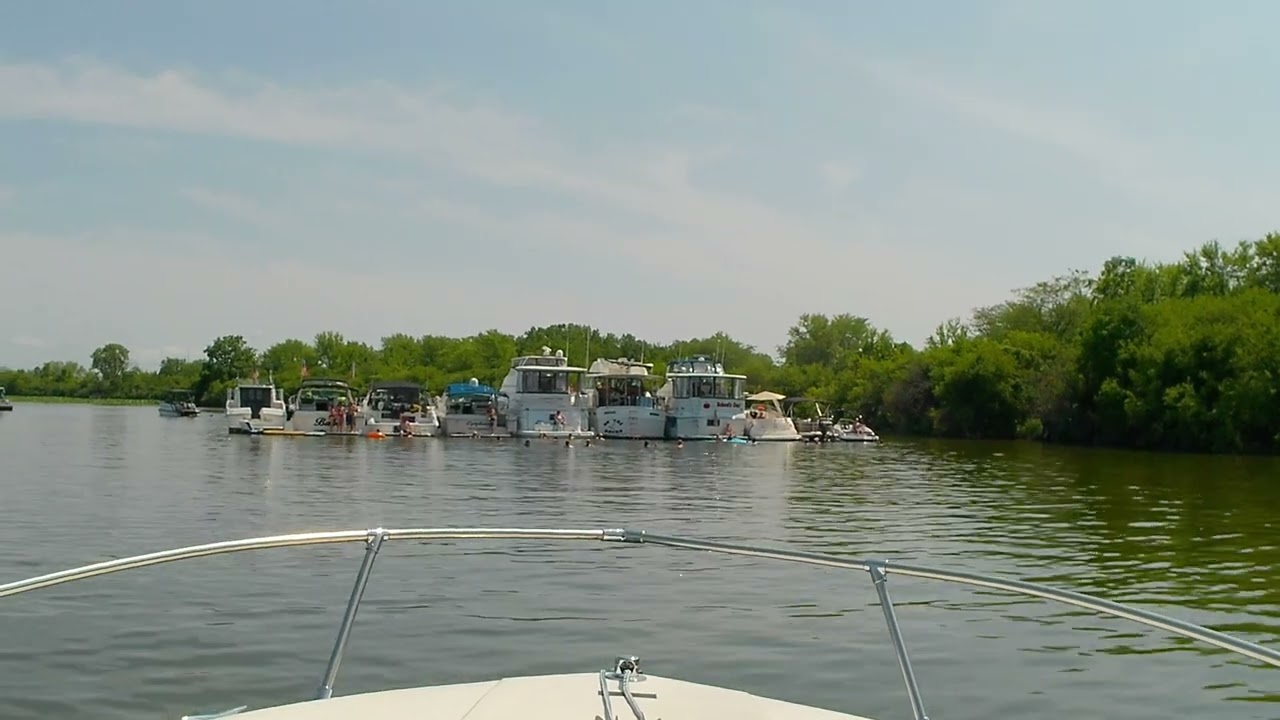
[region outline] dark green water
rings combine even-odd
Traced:
[[[154,409],[25,405],[0,419],[0,582],[113,557],[215,540],[307,530],[423,526],[618,526],[902,560],[1042,581],[1177,615],[1266,644],[1280,644],[1280,538],[1271,528],[1280,506],[1280,464],[1273,460],[1150,455],[1005,444],[888,442],[878,447],[666,445],[651,449],[619,441],[589,448],[444,440],[394,441],[228,437],[220,417],[160,419]],[[649,671],[885,719],[910,717],[875,593],[866,575],[672,549],[486,542],[388,545],[379,560],[338,682],[338,693],[536,673],[596,671],[618,654],[640,654]],[[258,707],[310,697],[319,681],[362,549],[354,546],[264,551],[156,567],[0,600],[0,718],[164,718],[245,704]],[[900,578],[890,581],[931,717],[1279,718],[1280,672],[1213,649],[1042,601]]]

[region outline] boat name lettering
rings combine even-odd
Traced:
[[[716,403],[717,407],[735,407],[737,403],[731,402],[727,402],[721,401]]]

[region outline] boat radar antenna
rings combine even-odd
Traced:
[[[469,385],[474,386],[478,386],[479,384],[478,378],[472,377],[469,381]]]
[[[564,358],[565,356],[564,350],[556,350],[555,353],[555,357],[558,358]]]
[[[551,353],[551,347],[543,345],[541,349],[542,356],[549,356]]]

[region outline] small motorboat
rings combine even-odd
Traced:
[[[4,386],[0,386],[0,412],[9,412],[13,410],[13,404],[8,400]]]
[[[158,410],[160,415],[164,417],[195,417],[201,412],[194,401],[194,396],[191,391],[178,389],[167,391],[165,398],[160,401]]]
[[[835,430],[840,440],[847,442],[874,443],[880,442],[880,437],[858,417],[854,421],[843,420],[836,424]]]

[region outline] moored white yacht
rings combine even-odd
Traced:
[[[607,544],[654,545],[807,564],[845,572],[866,573],[884,615],[890,644],[905,687],[905,702],[915,720],[927,720],[924,698],[890,592],[890,577],[897,576],[961,584],[982,589],[1058,602],[1095,613],[1126,619],[1168,633],[1195,640],[1280,668],[1280,651],[1158,613],[1036,583],[885,560],[863,560],[837,555],[672,536],[622,529],[433,528],[373,530],[318,532],[224,541],[111,560],[0,585],[0,598],[112,573],[181,560],[260,549],[362,542],[366,548],[314,699],[255,710],[242,705],[206,715],[187,715],[184,720],[231,718],[250,720],[511,720],[648,720],[745,718],[752,720],[868,720],[862,716],[761,697],[737,690],[647,674],[638,657],[622,654],[593,672],[485,679],[473,682],[362,693],[332,698],[341,663],[377,557],[386,544],[410,540],[415,548],[423,541],[453,544],[481,539],[601,542]],[[28,661],[37,665],[50,662],[47,655],[33,654]],[[1133,657],[1159,663],[1159,655],[1142,654]],[[494,657],[514,650],[498,645]],[[1083,624],[1076,631],[1090,632]]]
[[[8,400],[4,386],[0,386],[0,412],[7,412],[13,410],[13,404]]]
[[[507,399],[490,386],[480,383],[477,378],[471,378],[467,383],[450,383],[438,400],[436,411],[443,434],[448,437],[505,437],[509,435],[507,428]]]
[[[508,431],[515,437],[546,437],[565,438],[590,437],[595,434],[590,430],[587,404],[576,389],[577,383],[586,369],[569,365],[563,351],[558,349],[553,355],[549,347],[543,347],[541,355],[520,356],[513,359],[510,370],[501,387],[501,392],[509,398]]]
[[[373,383],[369,392],[363,400],[360,413],[365,431],[377,431],[387,435],[434,436],[440,428],[440,422],[430,396],[420,385],[406,381],[379,381]]]
[[[283,391],[275,387],[273,382],[262,384],[255,380],[239,383],[233,388],[228,389],[225,410],[228,432],[234,434],[256,434],[271,430],[285,430],[287,410],[283,397]]]
[[[163,399],[159,402],[158,411],[161,416],[168,417],[194,417],[199,415],[199,409],[194,402],[194,395],[190,390],[174,389],[168,391]]]
[[[353,390],[345,381],[335,379],[309,378],[302,381],[298,390],[288,403],[287,414],[287,430],[305,433],[319,431],[329,434],[344,433],[345,427],[331,427],[330,422],[331,413],[335,407],[354,407],[356,403]]]
[[[587,370],[584,394],[589,410],[589,428],[602,437],[638,439],[659,439],[665,436],[665,416],[653,393],[661,383],[661,378],[651,375],[652,364],[623,358],[615,359],[596,359]]]
[[[695,440],[714,440],[723,436],[732,419],[744,412],[744,391],[746,376],[726,373],[721,363],[702,356],[680,359],[668,363],[665,383],[657,393],[665,413],[665,437],[671,439]]]
[[[779,403],[787,397],[771,391],[763,391],[746,396],[747,409],[742,413],[734,417],[728,424],[735,435],[758,441],[797,441],[802,438],[791,417],[790,418]]]

